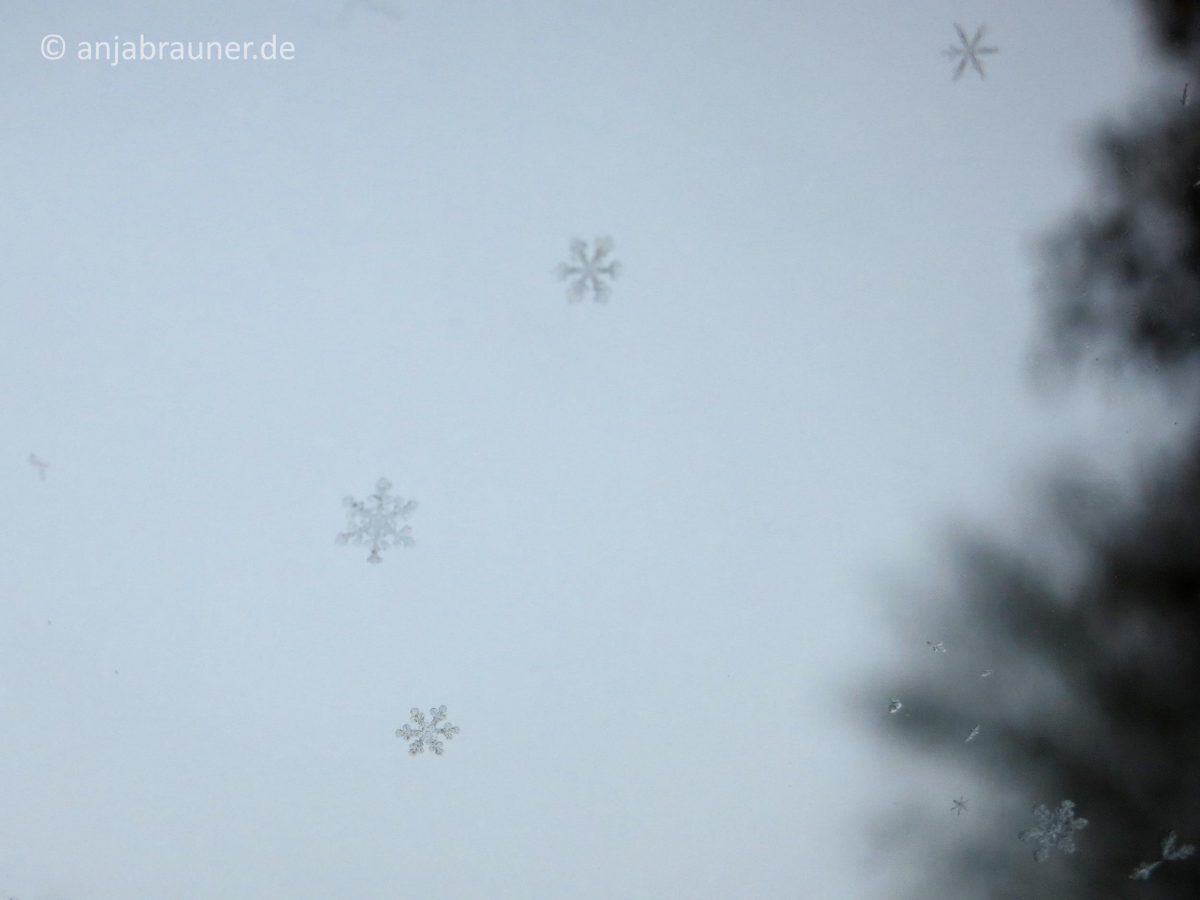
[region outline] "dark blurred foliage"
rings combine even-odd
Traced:
[[[1136,865],[1156,861],[1165,835],[1176,830],[1182,843],[1200,844],[1200,435],[1194,431],[1176,446],[1163,447],[1152,470],[1140,470],[1133,489],[1120,491],[1082,472],[1057,473],[1045,481],[1039,524],[1020,541],[959,529],[949,550],[950,588],[921,625],[949,648],[889,689],[906,704],[901,715],[881,717],[890,733],[977,788],[989,800],[955,823],[948,796],[931,798],[929,812],[963,828],[934,829],[910,819],[902,830],[916,838],[931,864],[912,895],[1005,900],[1200,899],[1200,856],[1161,864],[1147,881],[1129,880]],[[1147,33],[1180,78],[1179,95],[1149,100],[1128,125],[1105,125],[1094,140],[1096,193],[1045,243],[1042,329],[1038,349],[1041,368],[1096,377],[1133,369],[1181,386],[1200,382],[1200,46],[1200,0],[1143,0]],[[1077,852],[1038,862],[1016,833],[1033,824],[1030,808],[1039,802],[1054,807],[1067,798],[1090,823],[1076,835]],[[1194,402],[1197,391],[1179,390],[1179,403]],[[978,741],[962,743],[975,724],[982,726]],[[1190,103],[1180,103],[1186,79],[1190,84]],[[1194,426],[1194,410],[1179,417]]]
[[[1193,0],[1142,0],[1141,4],[1147,14],[1147,19],[1157,46],[1168,55],[1195,62],[1200,49],[1200,5]]]

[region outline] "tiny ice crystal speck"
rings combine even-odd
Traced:
[[[38,469],[39,478],[44,481],[46,476],[45,474],[46,470],[49,466],[49,464],[42,460],[34,453],[30,453],[28,459],[29,464]]]

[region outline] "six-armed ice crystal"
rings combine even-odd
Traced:
[[[1071,800],[1063,800],[1058,809],[1053,811],[1044,805],[1035,806],[1032,812],[1038,824],[1032,828],[1021,831],[1018,836],[1019,840],[1037,845],[1034,854],[1035,861],[1041,862],[1048,858],[1052,851],[1056,849],[1069,854],[1075,852],[1074,833],[1087,827],[1088,819],[1076,817],[1074,813],[1075,805]]]
[[[343,502],[347,509],[348,530],[337,536],[337,544],[369,545],[371,549],[367,562],[374,563],[383,562],[379,552],[395,545],[412,546],[414,542],[411,533],[411,526],[399,524],[400,520],[408,518],[417,506],[416,501],[405,501],[401,498],[388,495],[392,484],[385,478],[380,478],[376,485],[376,493],[363,502],[347,496]]]
[[[436,755],[442,755],[444,751],[443,740],[449,740],[460,731],[459,727],[444,722],[447,709],[445,705],[429,709],[429,720],[419,708],[410,709],[410,718],[413,725],[405,725],[395,731],[396,737],[405,739],[410,742],[409,755],[417,755],[423,753],[427,747]]]
[[[614,247],[611,237],[598,237],[594,243],[594,249],[589,256],[586,242],[577,238],[570,242],[571,261],[558,265],[556,273],[560,281],[569,281],[567,295],[569,302],[578,302],[590,293],[596,302],[606,302],[611,293],[611,286],[606,279],[617,279],[621,270],[620,262],[607,260]]]
[[[968,63],[975,69],[981,78],[985,78],[985,73],[978,56],[983,54],[999,53],[998,47],[980,47],[979,43],[985,33],[986,27],[982,25],[978,28],[973,38],[969,40],[961,26],[955,24],[955,29],[960,40],[960,44],[949,47],[942,53],[948,57],[961,59],[954,71],[953,80],[957,81],[961,77]]]

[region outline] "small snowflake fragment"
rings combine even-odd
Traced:
[[[588,254],[586,241],[576,238],[569,245],[571,261],[557,266],[556,273],[560,281],[571,281],[566,292],[569,302],[578,302],[590,293],[595,302],[606,302],[611,294],[611,285],[604,279],[617,279],[621,270],[620,262],[607,260],[614,247],[611,237],[597,237],[592,254]]]
[[[1033,814],[1037,822],[1037,826],[1021,831],[1018,836],[1019,840],[1037,845],[1034,854],[1035,861],[1041,862],[1048,858],[1052,851],[1056,849],[1069,854],[1075,852],[1074,833],[1088,826],[1088,819],[1075,817],[1074,812],[1075,804],[1069,800],[1063,800],[1058,809],[1052,812],[1045,804],[1034,807]]]
[[[964,31],[959,25],[955,24],[955,28],[960,40],[960,44],[948,47],[942,54],[952,58],[962,57],[954,71],[953,80],[957,81],[961,76],[969,63],[977,72],[981,78],[985,77],[984,70],[978,58],[979,54],[990,54],[999,52],[998,48],[977,46],[985,33],[985,26],[981,25],[977,30],[973,38],[968,40]]]
[[[1135,868],[1130,877],[1131,880],[1149,880],[1153,871],[1161,864],[1161,860],[1153,863],[1144,863]]]
[[[1176,846],[1177,836],[1173,830],[1167,836],[1162,843],[1161,848],[1162,852],[1161,859],[1152,863],[1141,863],[1130,875],[1130,880],[1149,880],[1154,870],[1164,862],[1184,860],[1192,856],[1195,852],[1195,846],[1191,845]]]
[[[980,674],[980,678],[986,678],[991,677],[993,673],[993,669],[988,669]]]
[[[962,812],[967,810],[967,802],[965,798],[961,797],[952,801],[952,809],[956,814],[957,817]]]
[[[461,730],[457,727],[444,722],[447,708],[443,705],[437,708],[431,708],[429,721],[419,708],[410,709],[410,718],[415,727],[406,724],[395,731],[395,735],[410,742],[409,755],[417,755],[423,753],[427,747],[436,755],[442,755],[444,751],[443,740],[449,740]]]
[[[1196,849],[1194,845],[1184,845],[1176,848],[1177,834],[1172,830],[1164,840],[1162,846],[1162,857],[1163,861],[1177,861],[1189,858],[1194,854]]]
[[[979,736],[981,728],[977,724],[971,731],[963,743],[969,743]]]
[[[416,501],[405,501],[401,498],[388,495],[392,484],[385,478],[380,478],[376,486],[376,492],[366,501],[360,501],[348,496],[343,502],[347,509],[348,530],[337,536],[337,543],[342,544],[352,543],[356,545],[369,544],[371,551],[367,562],[374,563],[383,562],[379,552],[395,545],[412,546],[414,542],[411,533],[411,525],[400,526],[398,521],[408,518],[417,507]]]
[[[901,700],[897,698],[890,700],[888,708],[888,714],[894,714],[898,712],[903,708],[903,704]]]
[[[30,453],[28,459],[29,464],[38,469],[40,480],[45,480],[45,474],[48,464],[37,457],[35,453]]]
[[[931,641],[926,641],[926,644],[932,648],[935,653],[946,653],[947,651],[942,641],[933,642]]]

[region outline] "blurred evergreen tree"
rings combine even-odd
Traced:
[[[1045,543],[1069,549],[1075,573],[1069,578],[1045,555],[1012,546],[993,536],[959,533],[950,549],[953,587],[929,628],[950,650],[933,665],[887,691],[904,700],[904,713],[884,718],[889,731],[934,759],[964,766],[1001,801],[991,814],[977,813],[977,830],[961,829],[961,844],[934,849],[927,876],[915,896],[985,897],[997,900],[1200,899],[1200,856],[1163,862],[1144,881],[1129,878],[1139,864],[1155,862],[1170,831],[1183,843],[1200,844],[1200,439],[1193,410],[1180,418],[1193,429],[1179,446],[1163,450],[1154,473],[1140,472],[1133,497],[1118,496],[1100,480],[1076,473],[1052,475],[1046,489]],[[1143,0],[1144,20],[1157,47],[1183,74],[1176,97],[1150,102],[1131,125],[1104,125],[1094,142],[1098,193],[1046,241],[1042,329],[1036,352],[1041,372],[1057,372],[1134,371],[1172,384],[1181,403],[1194,403],[1200,384],[1200,1]],[[1075,834],[1078,851],[1038,862],[1016,833],[1034,824],[1030,807],[1041,802],[1052,808],[1071,799],[1089,826]],[[963,737],[978,724],[980,737],[964,748]],[[1182,103],[1184,82],[1190,82],[1189,103]]]

